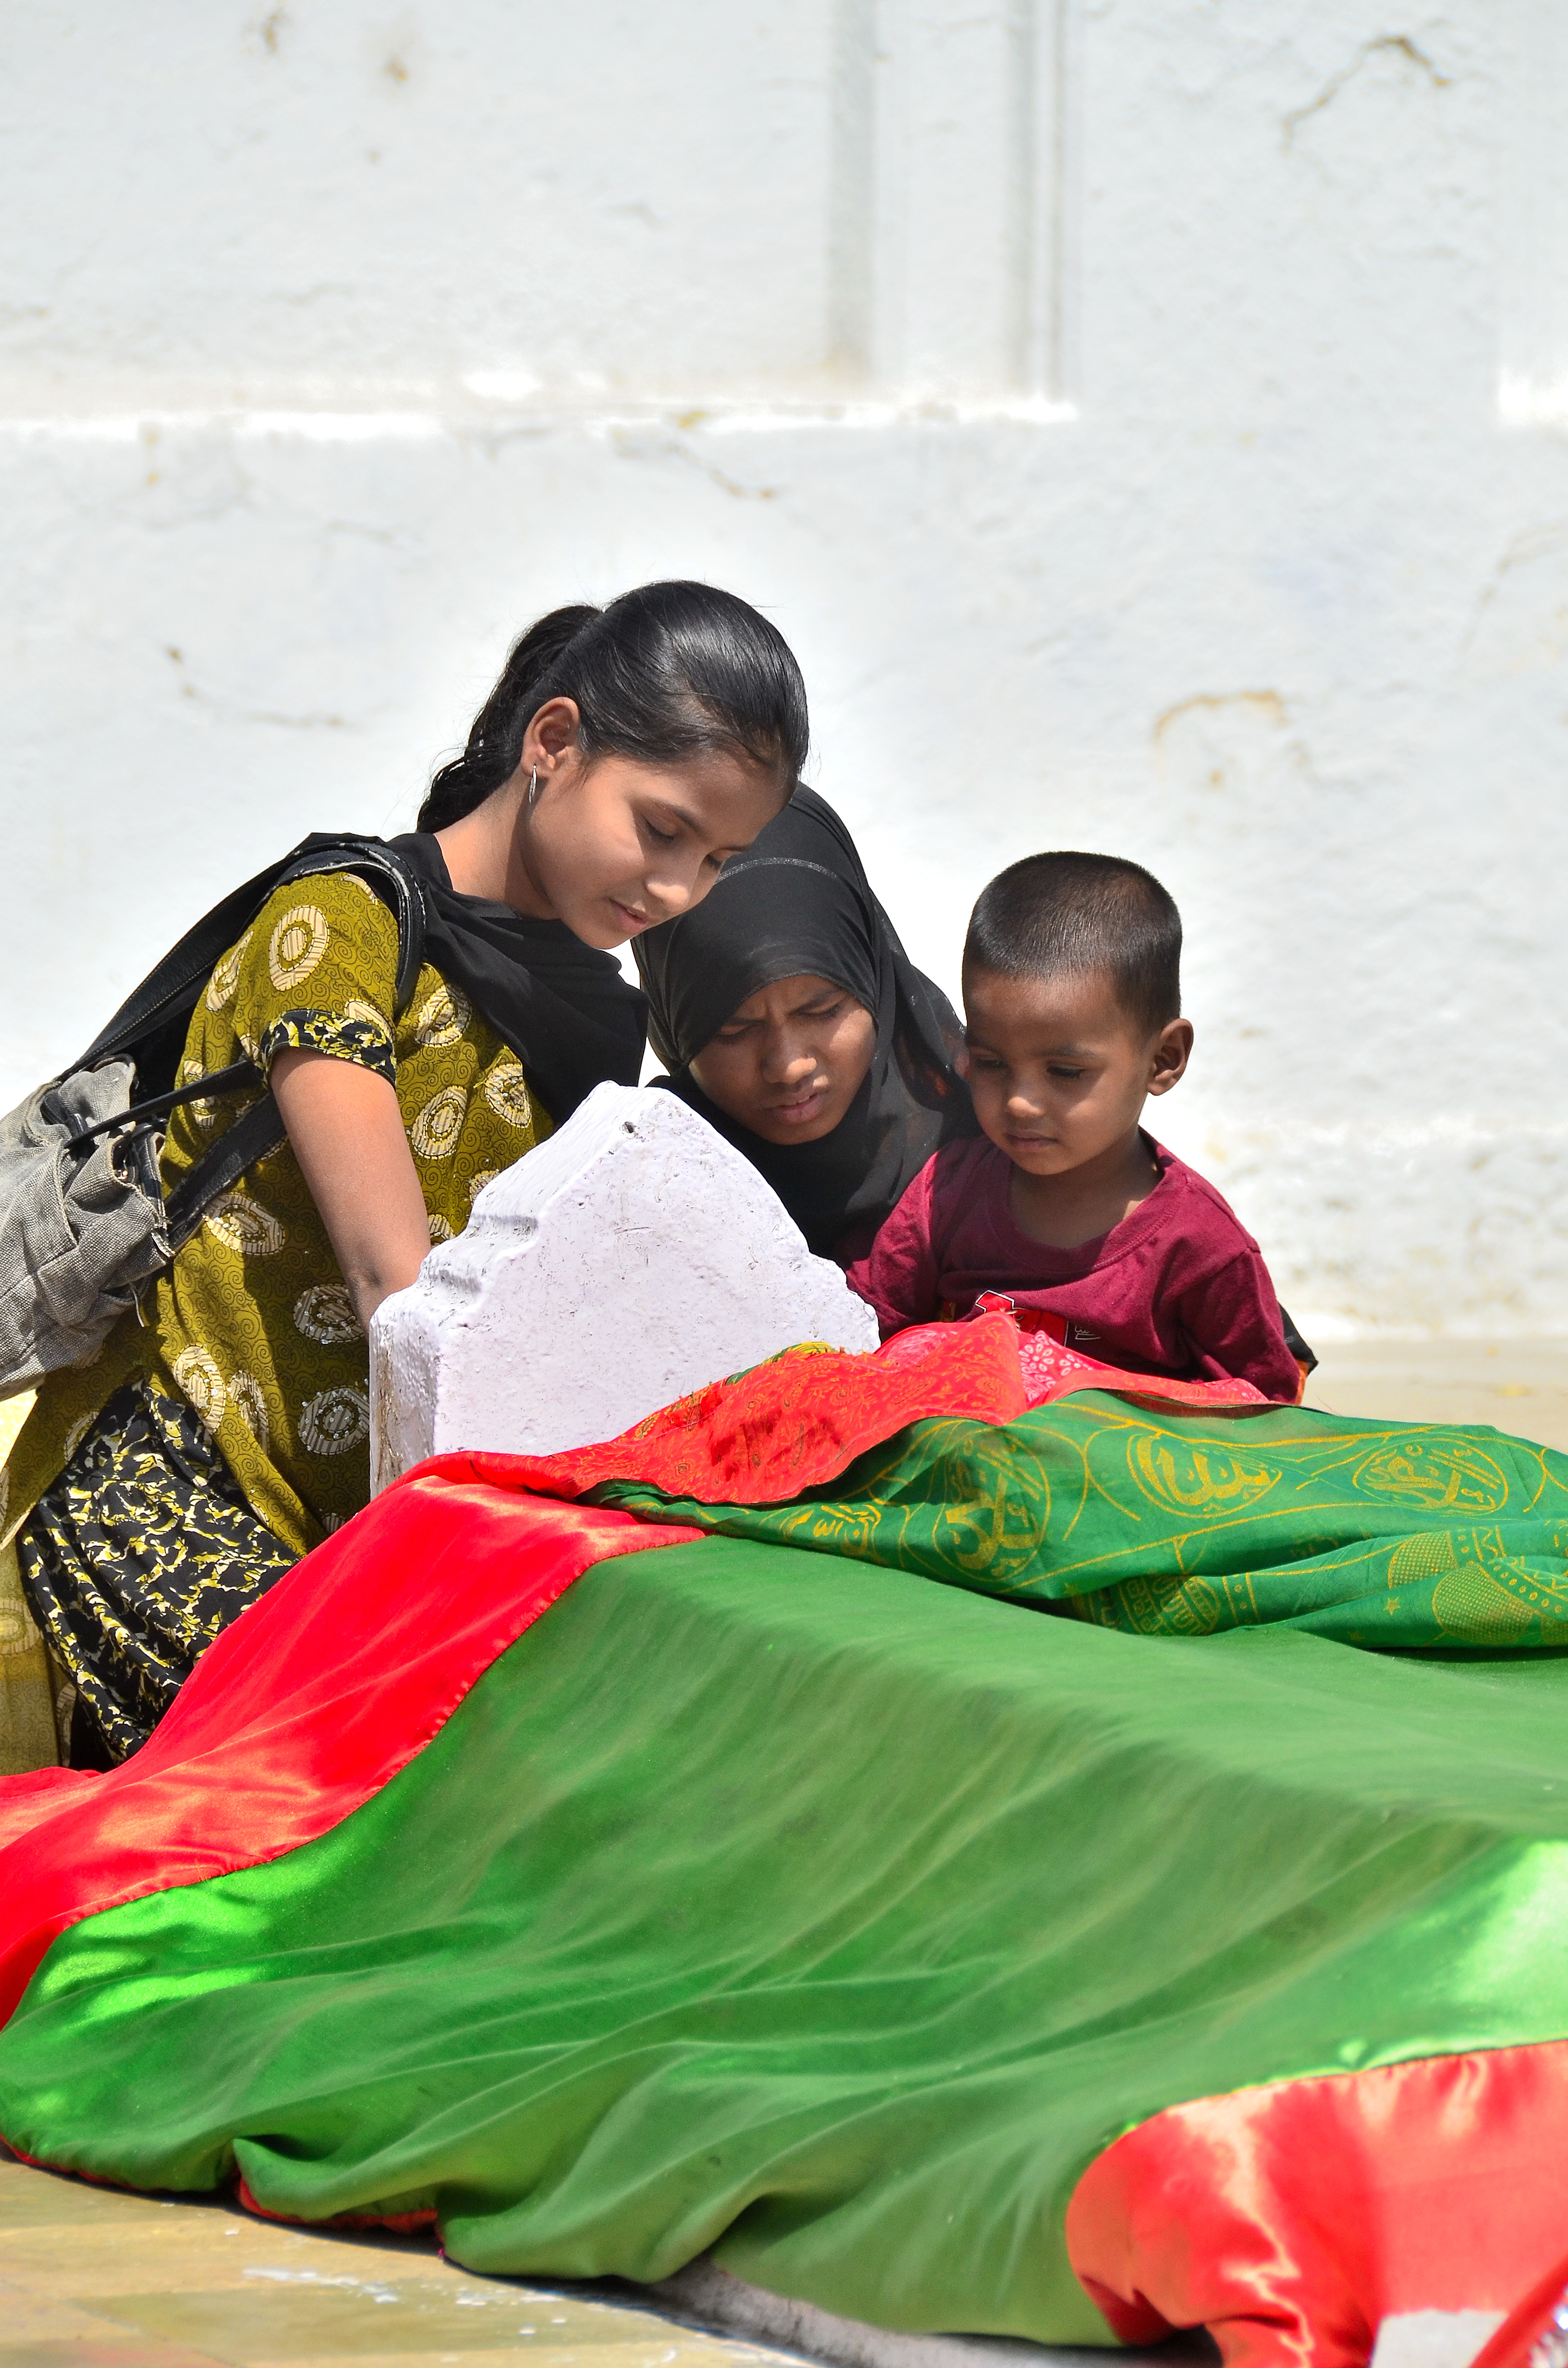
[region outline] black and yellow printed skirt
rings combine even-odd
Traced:
[[[194,1410],[144,1380],[117,1391],[18,1531],[16,1542],[24,1590],[34,1619],[76,1689],[71,1757],[75,1765],[116,1765],[145,1742],[208,1645],[298,1559],[255,1515]]]

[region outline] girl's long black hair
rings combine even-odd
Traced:
[[[498,682],[475,720],[463,754],[437,770],[417,816],[418,831],[432,833],[470,813],[516,773],[528,723],[549,699],[568,696],[580,711],[580,746],[588,757],[612,752],[646,762],[666,764],[695,754],[726,749],[778,769],[788,795],[804,764],[809,744],[809,717],[803,681],[792,654],[778,631],[746,602],[722,590],[693,581],[655,583],[627,593],[605,607],[568,606],[542,617],[515,644]]]

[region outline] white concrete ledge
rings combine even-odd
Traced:
[[[1041,395],[1004,393],[966,397],[906,393],[797,400],[774,396],[571,402],[554,398],[522,404],[501,404],[454,395],[434,400],[415,397],[359,405],[299,401],[258,404],[158,398],[82,407],[36,408],[0,393],[0,434],[24,441],[134,443],[148,434],[223,434],[238,438],[282,438],[314,443],[375,443],[569,429],[598,436],[651,426],[682,435],[765,435],[791,430],[880,430],[903,427],[1020,425],[1038,427],[1072,425],[1080,416],[1075,404]]]

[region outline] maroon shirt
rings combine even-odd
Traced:
[[[848,1269],[850,1285],[876,1309],[884,1337],[907,1326],[969,1313],[983,1291],[1008,1294],[1019,1307],[1047,1311],[1064,1343],[1112,1366],[1186,1379],[1245,1378],[1272,1400],[1295,1402],[1300,1371],[1284,1339],[1278,1300],[1258,1248],[1215,1188],[1145,1135],[1160,1176],[1152,1193],[1108,1234],[1068,1250],[1040,1244],[1019,1230],[1007,1207],[1012,1162],[985,1137],[950,1144],[928,1160],[880,1231],[870,1252]]]

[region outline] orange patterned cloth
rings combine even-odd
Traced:
[[[1148,1402],[1244,1412],[1268,1410],[1268,1402],[1246,1382],[1189,1383],[1118,1372],[1052,1340],[1043,1330],[1022,1334],[1013,1314],[994,1309],[964,1323],[911,1326],[870,1354],[852,1354],[811,1342],[664,1407],[616,1440],[540,1458],[463,1453],[437,1458],[439,1468],[561,1497],[577,1497],[610,1480],[635,1481],[701,1503],[762,1505],[782,1502],[839,1475],[861,1454],[920,1419],[955,1417],[997,1425],[1074,1391],[1108,1390]]]

